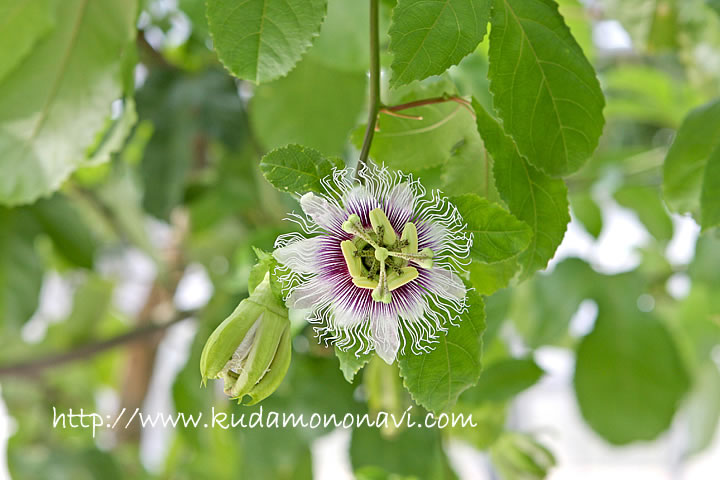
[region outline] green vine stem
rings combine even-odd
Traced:
[[[379,30],[379,19],[378,6],[379,0],[370,0],[370,84],[368,121],[362,146],[358,162],[358,169],[367,162],[371,145],[374,135],[379,111],[381,106],[380,91],[380,73]]]

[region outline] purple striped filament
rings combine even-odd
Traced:
[[[277,238],[274,255],[280,264],[278,273],[286,288],[285,302],[290,309],[308,309],[308,320],[316,325],[315,329],[319,337],[343,350],[353,348],[357,354],[375,350],[389,365],[408,344],[415,355],[431,350],[431,346],[466,309],[466,289],[460,277],[464,273],[472,238],[455,206],[437,191],[428,192],[411,175],[397,174],[369,163],[357,172],[362,184],[353,180],[353,170],[336,170],[322,181],[327,194],[306,193],[301,199],[302,214],[291,214],[291,219],[300,225],[303,232],[283,235]],[[354,256],[363,257],[361,267],[351,265]]]

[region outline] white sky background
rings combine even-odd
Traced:
[[[720,467],[720,439],[717,434],[711,448],[683,463],[678,463],[677,452],[681,451],[684,438],[682,419],[678,418],[670,431],[656,441],[617,448],[610,446],[593,433],[580,416],[571,383],[574,368],[572,352],[554,347],[543,347],[535,353],[536,360],[547,373],[539,383],[517,397],[511,410],[511,427],[521,431],[542,432],[541,437],[557,457],[559,466],[552,471],[551,480],[607,480],[705,480],[716,477]],[[598,241],[591,237],[576,221],[572,222],[551,266],[566,257],[575,256],[585,259],[605,274],[635,269],[640,259],[636,249],[649,241],[649,236],[633,213],[606,199],[602,199],[604,230]],[[173,409],[170,390],[174,377],[186,361],[194,329],[189,321],[172,328],[160,348],[164,352],[151,385],[145,407],[148,411]],[[338,430],[318,440],[312,448],[315,480],[352,480],[348,452],[350,432]],[[138,292],[146,289],[155,274],[147,259],[132,251],[108,267],[112,270],[124,265],[126,280],[117,290],[116,303],[127,308],[127,298],[138,298]],[[453,441],[449,449],[450,460],[462,479],[490,480],[487,458],[469,446]],[[666,253],[671,263],[684,264],[692,258],[699,229],[693,220],[675,216],[675,236]],[[175,302],[184,309],[200,306],[211,296],[212,288],[202,267],[193,266],[176,296]],[[161,471],[172,433],[166,428],[144,430],[141,445],[143,464],[151,471]],[[606,51],[626,51],[632,48],[629,36],[617,21],[609,20],[595,24],[594,39],[597,47]],[[63,287],[50,277],[38,314],[45,313],[32,320],[26,335],[32,341],[42,337],[48,324],[63,317],[47,310],[49,296],[56,306]],[[7,440],[17,427],[2,400],[0,387],[0,480],[10,480],[6,462]],[[587,303],[574,318],[570,329],[579,336],[592,330],[595,312]],[[116,395],[112,392],[98,391],[98,400],[108,412],[116,408]],[[679,278],[676,289],[680,295],[687,285]],[[186,26],[180,21],[176,36],[181,39]],[[108,442],[107,438],[99,437],[99,443]]]

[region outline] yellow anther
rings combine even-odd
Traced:
[[[401,240],[408,243],[408,245],[401,248],[402,253],[406,253],[415,254],[418,250],[418,238],[416,226],[412,222],[406,223],[403,229]]]
[[[370,279],[366,277],[355,277],[351,279],[356,287],[368,289],[374,289],[378,287],[378,281]]]
[[[360,217],[356,214],[351,214],[347,221],[343,222],[342,227],[343,231],[347,233],[352,233],[350,234],[357,233],[358,229],[362,229],[362,225]]]
[[[341,241],[341,250],[350,274],[353,277],[360,277],[362,274],[362,261],[360,257],[355,255],[357,251],[355,244],[349,240]]]
[[[370,217],[370,221],[374,231],[379,235],[382,233],[382,238],[379,238],[385,245],[390,246],[394,245],[397,240],[396,234],[393,228],[384,212],[381,208],[376,208],[370,212],[369,217]]]
[[[417,269],[410,267],[405,267],[400,269],[401,273],[399,274],[395,271],[391,272],[388,276],[388,288],[390,292],[410,282],[419,276]]]

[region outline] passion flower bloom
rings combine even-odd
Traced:
[[[300,202],[304,214],[290,214],[304,232],[278,236],[274,256],[280,264],[278,275],[286,286],[285,305],[295,309],[312,309],[307,320],[318,325],[315,329],[320,337],[342,349],[355,348],[356,353],[367,353],[374,349],[387,364],[393,363],[400,348],[409,343],[414,354],[428,351],[440,332],[466,310],[466,288],[459,276],[467,262],[472,239],[457,209],[437,191],[429,192],[410,175],[395,173],[371,164],[360,168],[355,182],[352,170],[337,170],[321,181],[328,195],[309,193],[302,196]]]

